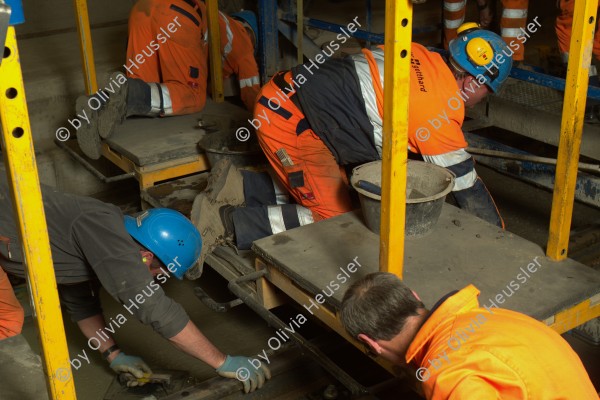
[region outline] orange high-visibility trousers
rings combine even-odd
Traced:
[[[557,18],[555,27],[558,40],[558,45],[563,58],[563,62],[567,63],[570,44],[575,0],[560,0],[560,12]],[[598,23],[594,38],[593,53],[598,60],[600,60],[600,23]]]
[[[18,300],[17,300],[7,275],[0,266],[0,340],[20,334],[21,332],[24,320],[24,312]]]
[[[519,33],[522,33],[520,28],[525,28],[527,19],[528,0],[502,0],[502,11],[500,23],[501,29],[501,35],[507,44],[513,42],[520,45],[514,50],[513,61],[524,61],[524,46],[516,38]],[[448,43],[457,36],[457,28],[464,22],[466,7],[466,0],[444,0],[443,4],[444,32],[444,47],[448,49]]]
[[[253,124],[257,130],[260,146],[280,180],[298,203],[312,211],[315,221],[332,217],[352,210],[347,177],[328,148],[312,130],[307,123],[304,115],[272,80],[261,89],[255,109]],[[285,149],[292,161],[294,166],[284,166],[275,152],[280,149]],[[289,71],[283,76],[288,85],[292,84],[292,75]]]
[[[126,68],[128,77],[140,79],[148,83],[163,83],[167,86],[172,106],[172,115],[188,114],[201,111],[205,107],[207,88],[207,63],[208,53],[207,34],[206,11],[204,2],[193,0],[174,0],[167,2],[160,0],[139,0],[133,7],[129,17],[129,33]]]

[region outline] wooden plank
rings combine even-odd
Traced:
[[[503,231],[449,204],[445,204],[437,226],[430,234],[422,238],[406,238],[406,248],[404,281],[419,294],[427,306],[431,307],[439,298],[451,291],[473,284],[481,290],[480,303],[484,306],[492,306],[492,301],[500,307],[522,312],[542,321],[588,299],[600,292],[600,273],[575,261],[568,259],[560,263],[548,259],[540,247],[509,232]],[[358,213],[348,213],[341,216],[288,231],[256,241],[253,246],[254,251],[309,293],[315,294],[329,294],[334,286],[332,281],[340,285],[330,298],[324,295],[326,304],[339,309],[344,291],[355,281],[368,273],[378,271],[379,237],[367,229]],[[357,261],[361,265],[353,274],[349,265]],[[516,291],[509,288],[511,282],[520,286]],[[343,284],[339,278],[339,274],[348,276]]]

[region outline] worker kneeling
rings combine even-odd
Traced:
[[[343,167],[381,159],[384,79],[384,46],[379,46],[371,50],[363,49],[362,53],[342,59],[329,59],[319,64],[313,61],[278,74],[261,89],[254,114],[254,122],[260,144],[280,180],[296,201],[311,211],[315,220],[332,217],[352,210],[347,180]],[[503,227],[503,222],[490,194],[475,171],[473,158],[466,151],[467,144],[461,129],[466,107],[472,106],[484,99],[489,92],[497,92],[509,74],[512,61],[501,37],[494,33],[478,28],[476,24],[464,24],[459,30],[459,36],[450,43],[448,60],[416,43],[412,43],[410,77],[408,146],[410,151],[421,155],[424,160],[447,168],[457,175],[453,192],[459,207],[499,227]],[[289,157],[287,165],[280,156],[282,147]]]
[[[220,376],[237,379],[236,372],[241,369],[247,370],[247,379],[243,381],[245,391],[249,392],[261,387],[271,374],[265,365],[255,368],[248,357],[225,355],[210,342],[190,319],[183,307],[167,296],[160,286],[173,276],[179,279],[197,262],[201,252],[202,242],[199,232],[183,214],[167,209],[151,209],[135,217],[123,216],[118,207],[90,198],[60,193],[42,185],[42,194],[56,279],[61,303],[87,338],[89,349],[99,351],[116,373],[129,372],[140,380],[152,371],[141,358],[124,354],[108,332],[114,332],[132,316],[147,324],[181,350],[213,367]],[[11,211],[13,206],[6,178],[0,178],[0,245],[0,264],[6,272],[25,278],[25,267],[16,225]],[[11,310],[10,314],[0,317],[0,338],[18,334],[23,322],[22,311],[7,283],[7,279],[0,268],[0,310]],[[99,294],[100,285],[124,307],[108,324],[103,317]],[[90,360],[85,349],[70,361],[76,370]],[[133,385],[144,383],[136,380]]]
[[[397,365],[417,367],[416,376],[421,383],[426,399],[531,399],[542,400],[561,399],[584,400],[599,399],[583,365],[577,355],[560,335],[539,321],[517,312],[495,308],[480,308],[478,301],[479,290],[470,285],[459,291],[454,291],[441,298],[430,311],[426,309],[418,296],[393,274],[380,272],[370,274],[358,281],[345,293],[341,308],[341,322],[352,337],[366,344],[371,352]]]

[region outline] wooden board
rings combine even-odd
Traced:
[[[250,115],[246,110],[226,102],[217,104],[207,100],[206,108],[202,112],[193,114],[160,118],[130,117],[117,127],[115,133],[106,141],[113,150],[118,152],[128,158],[139,166],[145,166],[183,158],[199,154],[197,143],[206,132],[198,127],[198,122],[204,115],[219,116],[226,122],[218,128],[234,127],[247,119]]]
[[[509,232],[503,231],[449,204],[445,204],[439,221],[434,230],[423,238],[406,240],[404,279],[408,286],[417,292],[429,308],[448,292],[473,284],[482,292],[479,298],[481,306],[492,306],[492,301],[499,307],[515,310],[542,320],[600,293],[600,273],[570,259],[560,263],[553,262],[545,257],[544,252],[540,247]],[[339,310],[344,292],[354,281],[367,274],[378,270],[379,238],[364,225],[360,212],[354,212],[271,236],[255,242],[253,248],[255,252],[311,294],[330,294],[335,287],[332,281],[340,285],[331,297],[324,296],[327,304]],[[350,272],[348,266],[355,258],[361,266],[354,273]],[[338,274],[349,275],[346,283],[342,284]],[[503,297],[499,302],[496,298],[497,294]]]

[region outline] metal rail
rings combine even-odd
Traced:
[[[563,260],[567,258],[567,254],[572,218],[578,164],[582,136],[588,79],[597,13],[598,0],[578,0],[575,4],[566,83],[565,98],[562,114],[561,133],[559,144],[549,235],[547,250],[547,256],[555,260]]]
[[[79,36],[80,49],[84,76],[85,80],[85,86],[87,94],[90,95],[98,91],[92,41],[87,4],[87,0],[74,0],[74,2],[76,13],[76,19]]]
[[[209,54],[211,81],[212,97],[215,102],[219,103],[224,101],[223,76],[222,66],[221,45],[218,3],[218,0],[207,0],[206,4],[208,16],[209,42]]]

